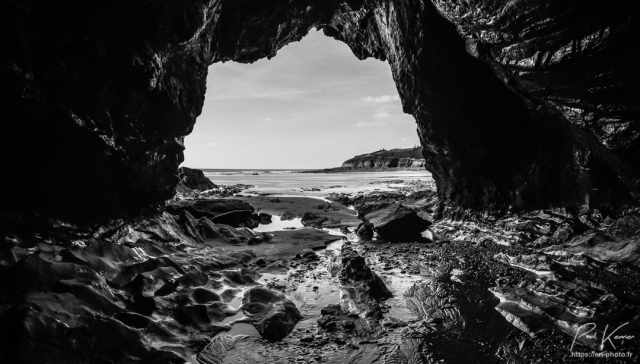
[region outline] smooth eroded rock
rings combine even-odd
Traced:
[[[178,170],[178,177],[180,178],[180,182],[185,186],[191,189],[199,190],[200,191],[204,191],[212,189],[217,188],[217,186],[207,178],[204,175],[203,171],[197,169],[193,169],[186,167],[180,167]]]
[[[256,328],[262,337],[270,341],[277,341],[282,339],[288,335],[296,324],[302,317],[299,311],[293,302],[285,298],[283,294],[274,292],[262,287],[258,287],[248,290],[244,295],[242,307],[246,315],[250,317],[252,325]]]
[[[421,218],[415,211],[400,204],[386,203],[375,205],[369,205],[359,210],[359,216],[367,222],[370,223],[381,238],[390,241],[408,241],[420,239],[420,234],[430,226],[430,222]]]

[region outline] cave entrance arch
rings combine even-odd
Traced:
[[[638,47],[628,47],[638,39],[638,14],[630,1],[604,11],[599,1],[575,7],[574,2],[555,1],[543,10],[535,8],[539,2],[470,2],[335,0],[267,1],[158,2],[148,6],[133,2],[65,5],[61,2],[33,0],[26,6],[16,1],[6,4],[8,21],[3,23],[5,52],[0,55],[0,69],[6,82],[0,93],[6,122],[0,123],[0,163],[7,178],[0,179],[2,208],[11,226],[37,220],[41,226],[73,224],[95,227],[161,211],[164,202],[174,194],[184,137],[190,133],[204,102],[207,68],[212,63],[226,61],[250,62],[274,56],[278,49],[303,37],[311,28],[321,28],[325,34],[347,44],[358,59],[375,58],[389,62],[405,111],[415,117],[426,163],[437,184],[440,198],[452,209],[497,213],[538,208],[562,207],[615,213],[639,204],[639,126]],[[591,45],[586,54],[582,45]]]
[[[291,43],[278,51],[276,57],[247,64],[232,62],[216,63],[209,67],[204,106],[192,133],[185,138],[185,166],[196,168],[235,169],[317,169],[339,167],[343,161],[356,155],[373,152],[381,149],[409,148],[419,144],[414,117],[404,113],[388,64],[374,59],[358,60],[344,43],[336,41],[314,29],[299,42]]]

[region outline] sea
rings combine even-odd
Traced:
[[[401,181],[434,181],[428,171],[396,171],[362,172],[324,173],[300,173],[306,170],[286,169],[202,169],[206,177],[216,184],[228,185],[245,184],[255,186],[244,191],[243,193],[266,193],[281,196],[300,196],[323,197],[330,193],[355,193],[359,191],[372,191],[376,190],[385,191],[404,185]]]

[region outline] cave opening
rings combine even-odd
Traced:
[[[346,44],[324,36],[321,31],[312,30],[306,37],[279,50],[276,57],[247,64],[232,62],[216,63],[209,67],[205,104],[192,133],[185,138],[185,159],[183,166],[196,168],[233,169],[314,169],[339,167],[342,162],[354,156],[383,149],[410,148],[419,144],[414,117],[404,113],[388,63],[373,59],[358,60]]]

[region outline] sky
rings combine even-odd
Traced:
[[[337,167],[344,161],[356,155],[373,152],[381,149],[408,148],[419,144],[414,118],[402,112],[401,104],[388,64],[374,59],[359,61],[345,44],[325,36],[320,32],[313,30],[299,42],[288,44],[270,60],[264,59],[249,65],[231,62],[214,64],[209,68],[205,104],[192,133],[185,138],[185,162],[181,165],[193,168],[237,169],[315,169]]]

